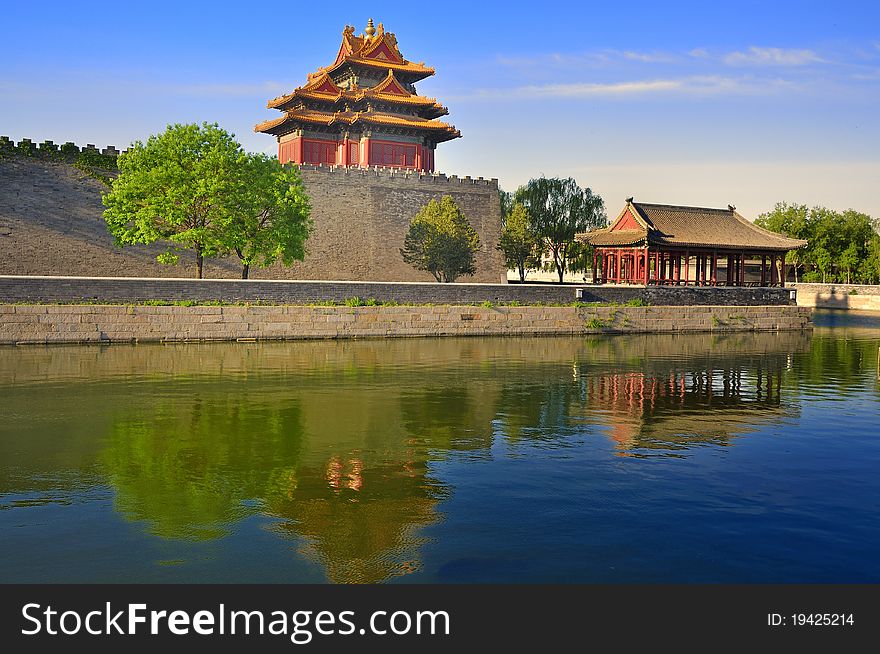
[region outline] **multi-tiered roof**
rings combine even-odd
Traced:
[[[418,95],[414,83],[434,74],[434,69],[408,60],[401,54],[394,34],[386,31],[381,23],[375,28],[371,18],[363,35],[355,36],[353,27],[346,26],[335,62],[308,75],[307,83],[288,94],[269,101],[267,107],[284,111],[284,116],[258,124],[254,131],[275,135],[280,140],[287,135],[297,133],[318,138],[334,136],[340,141],[345,131],[353,141],[364,137],[406,142],[417,142],[432,149],[438,143],[460,137],[460,132],[452,126],[437,119],[448,113],[448,109],[434,99]]]

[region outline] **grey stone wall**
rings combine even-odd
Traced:
[[[603,286],[591,287],[527,284],[446,284],[430,283],[255,280],[73,277],[0,276],[0,302],[112,302],[135,303],[150,300],[177,301],[216,301],[232,303],[259,302],[286,304],[306,304],[330,301],[341,302],[353,297],[405,304],[469,304],[487,302],[495,303],[546,304],[573,303],[580,288],[583,302],[624,303],[639,298],[653,305],[681,306],[700,305],[751,306],[792,304],[789,289],[765,288],[652,288]]]
[[[774,331],[803,330],[811,328],[811,308],[784,306],[744,307],[582,307],[384,306],[375,307],[315,306],[216,306],[0,305],[0,344],[21,344],[268,340],[346,338],[591,334],[608,333]]]
[[[290,270],[289,278],[370,281],[434,281],[429,273],[417,271],[404,262],[399,252],[411,220],[419,210],[431,200],[450,194],[479,234],[482,247],[476,258],[476,275],[460,280],[468,282],[502,283],[506,281],[506,269],[501,252],[496,249],[500,238],[500,205],[497,180],[478,179],[389,169],[343,168],[303,165],[300,170],[311,202],[314,230],[306,245],[307,255],[304,262],[295,264]]]
[[[861,311],[880,311],[880,286],[874,285],[803,283],[792,284],[797,290],[797,305],[820,308],[839,309]]]
[[[653,305],[716,305],[743,306],[795,304],[795,289],[763,287],[684,287],[662,286],[636,287],[607,285],[608,286],[583,286],[578,298],[585,302],[616,302],[622,304],[637,298]]]

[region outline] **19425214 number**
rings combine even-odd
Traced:
[[[839,626],[854,626],[854,614],[850,613],[795,613],[787,615],[776,613],[769,613],[767,616],[767,622],[768,626],[817,626],[821,627],[826,626],[830,627]]]

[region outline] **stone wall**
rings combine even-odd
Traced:
[[[660,305],[732,305],[743,306],[795,304],[795,289],[771,287],[728,287],[622,286],[609,285],[595,286],[587,285],[578,290],[578,299],[587,302],[611,302],[624,303],[638,298],[649,304]]]
[[[811,308],[790,306],[738,307],[519,307],[413,306],[358,307],[256,306],[202,306],[0,305],[0,344],[150,342],[220,340],[245,340],[400,337],[581,334],[602,333],[771,331],[802,330],[811,328]]]
[[[797,289],[797,305],[806,307],[873,311],[880,311],[880,286],[874,285],[801,283],[791,285]]]
[[[428,201],[451,195],[478,233],[482,247],[476,258],[476,274],[461,281],[500,283],[506,282],[506,267],[497,245],[500,238],[500,205],[497,180],[374,168],[369,169],[303,165],[300,172],[312,204],[313,233],[307,243],[306,260],[291,267],[289,278],[371,281],[434,281],[429,273],[417,271],[404,262],[399,251],[412,218]]]
[[[411,219],[426,202],[451,194],[479,234],[483,249],[477,255],[477,274],[461,281],[505,283],[507,270],[497,246],[500,236],[500,207],[497,181],[378,168],[350,169],[321,166],[301,166],[302,176],[311,199],[314,230],[306,244],[307,260],[287,267],[277,263],[266,269],[251,267],[251,277],[263,279],[327,279],[398,281],[434,281],[429,273],[417,271],[404,262],[399,252]],[[162,266],[155,257],[165,249],[160,244],[118,247],[104,224],[101,196],[108,188],[71,164],[81,152],[99,153],[97,147],[66,144],[60,149],[50,141],[37,145],[25,139],[17,144],[0,136],[0,237],[0,273],[9,274],[180,277],[192,275],[195,256],[184,251],[177,266]],[[205,277],[239,278],[240,262],[233,256],[205,261]],[[100,152],[113,156],[117,149],[110,145]]]
[[[582,287],[538,284],[441,284],[435,283],[254,280],[210,280],[143,278],[0,276],[0,302],[112,302],[135,303],[153,300],[238,303],[255,302],[286,304],[306,304],[324,302],[342,302],[353,297],[405,304],[476,304],[483,303],[558,304],[574,302],[579,292],[583,302],[624,303],[637,299],[656,305],[723,305],[738,306],[783,305],[793,303],[788,289],[663,287],[659,288],[601,286]]]

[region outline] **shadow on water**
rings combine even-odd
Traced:
[[[34,511],[19,518],[26,529],[34,529],[33,550],[51,561],[71,553],[50,540],[51,530],[37,529],[41,504],[84,506],[95,502],[94,491],[106,489],[114,514],[123,520],[106,529],[125,530],[132,549],[147,548],[141,541],[176,543],[192,557],[217,558],[213,570],[194,573],[197,578],[226,579],[235,574],[225,569],[242,551],[223,556],[198,549],[234,543],[246,532],[253,542],[286,543],[291,552],[278,557],[311,562],[330,582],[380,582],[421,570],[425,528],[444,521],[444,504],[457,490],[436,464],[451,459],[491,461],[493,447],[564,449],[586,433],[606,440],[613,453],[629,457],[681,457],[701,447],[727,447],[755,429],[800,415],[796,388],[813,383],[812,362],[846,382],[863,374],[851,353],[815,344],[807,333],[708,335],[645,335],[604,338],[508,338],[89,347],[0,348],[0,388],[11,411],[0,427],[0,509],[0,516],[26,507]],[[95,580],[105,578],[101,561],[90,557],[82,563]],[[108,555],[124,562],[132,554],[120,546]],[[134,573],[138,580],[153,580],[150,567]],[[60,574],[50,565],[31,579]],[[0,551],[24,543],[10,540]]]

